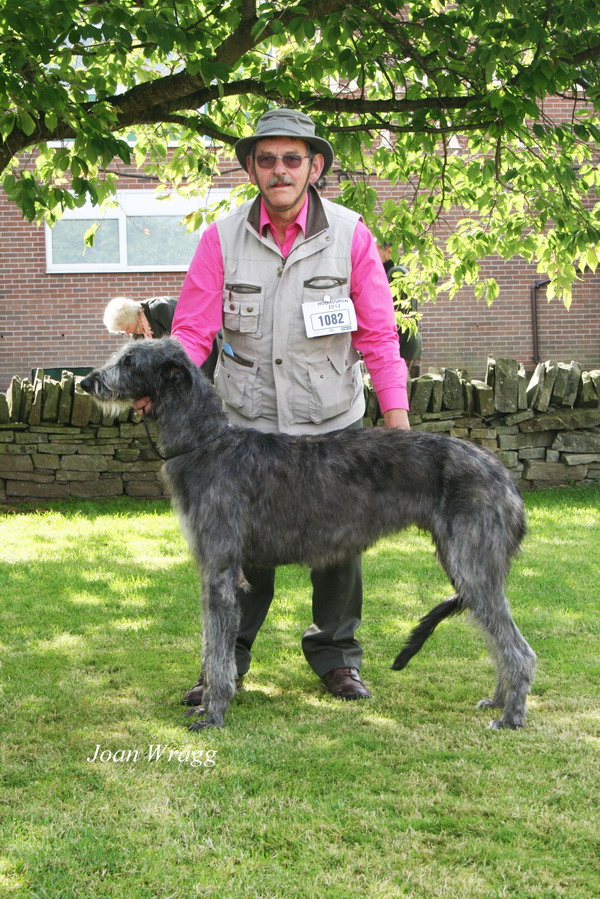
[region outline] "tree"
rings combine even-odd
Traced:
[[[314,116],[319,133],[331,139],[341,167],[352,174],[343,185],[342,201],[362,211],[374,231],[401,246],[412,275],[411,289],[430,296],[443,289],[454,292],[465,282],[474,284],[476,295],[491,301],[498,290],[493,279],[480,279],[479,262],[489,254],[522,255],[550,276],[549,297],[557,293],[568,304],[577,269],[595,268],[600,258],[600,171],[597,165],[600,142],[600,8],[596,0],[425,0],[352,2],[345,0],[94,0],[0,0],[0,168],[4,189],[29,219],[55,220],[66,206],[105,201],[116,186],[114,159],[134,162],[172,188],[189,192],[205,189],[223,157],[263,111],[278,104],[300,108]],[[375,185],[380,177],[403,187],[399,201],[379,201]]]

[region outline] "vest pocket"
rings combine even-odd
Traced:
[[[223,295],[223,325],[227,329],[259,338],[263,335],[260,329],[263,304],[263,289],[261,285],[246,283],[225,283]]]
[[[262,410],[262,398],[261,383],[258,377],[258,369],[256,363],[244,364],[240,365],[234,360],[229,358],[222,352],[219,357],[214,377],[214,382],[216,389],[224,403],[235,409],[242,415],[250,419],[258,418]]]
[[[315,423],[320,423],[350,410],[357,394],[357,378],[355,364],[359,356],[351,346],[341,353],[332,351],[325,362],[309,362],[308,372],[310,385],[309,420]]]

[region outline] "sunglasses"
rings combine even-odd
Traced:
[[[286,169],[297,169],[301,166],[303,159],[312,158],[310,154],[303,156],[292,153],[287,153],[280,156],[273,154],[264,154],[256,156],[256,164],[262,169],[273,169],[277,159],[281,159]]]

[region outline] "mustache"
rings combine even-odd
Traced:
[[[269,180],[266,186],[268,188],[280,185],[290,186],[293,185],[293,180],[289,176],[285,175],[273,175]]]

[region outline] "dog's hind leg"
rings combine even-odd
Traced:
[[[479,707],[495,707],[503,710],[501,717],[489,726],[496,728],[516,728],[524,725],[526,700],[534,677],[536,657],[514,623],[504,591],[504,585],[510,564],[510,559],[518,546],[522,530],[519,515],[511,516],[512,508],[501,496],[495,509],[486,507],[466,509],[461,513],[448,516],[449,521],[436,522],[432,530],[440,561],[457,592],[457,597],[447,602],[448,613],[461,609],[468,610],[484,632],[496,667],[496,687],[492,699],[480,701]],[[445,616],[443,604],[428,614],[434,618],[433,626]]]
[[[238,631],[240,614],[235,588],[237,577],[235,570],[230,569],[211,577],[205,573],[202,584],[203,671],[204,669],[203,712],[205,717],[191,725],[190,730],[197,730],[208,727],[218,727],[223,725],[225,713],[236,690],[235,640]]]
[[[484,604],[478,603],[471,605],[471,610],[474,620],[482,627],[497,668],[495,693],[491,699],[484,699],[478,703],[478,708],[503,708],[502,716],[489,725],[493,728],[515,728],[524,726],[526,701],[531,688],[535,671],[536,655],[521,634],[513,619],[505,596],[501,593],[496,600]]]

